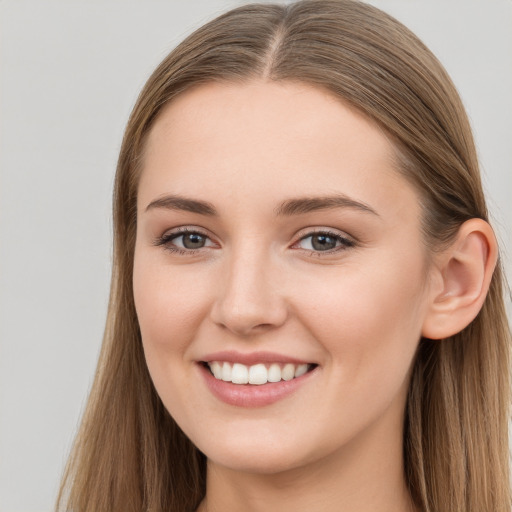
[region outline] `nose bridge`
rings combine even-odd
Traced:
[[[257,237],[241,241],[232,247],[223,262],[221,282],[212,311],[213,320],[217,323],[240,335],[246,335],[251,333],[255,330],[269,329],[281,325],[286,318],[287,312],[284,297],[279,285],[279,271],[277,262],[270,249]]]

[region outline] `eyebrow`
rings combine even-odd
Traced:
[[[212,204],[204,201],[191,199],[178,195],[168,195],[152,201],[146,208],[146,211],[156,208],[162,208],[172,210],[181,210],[208,216],[217,216],[218,212]]]
[[[357,210],[379,216],[377,212],[367,204],[353,199],[343,194],[336,194],[327,196],[298,198],[286,200],[275,209],[276,216],[290,216],[303,214],[321,210],[341,208],[348,208]],[[180,195],[168,195],[152,201],[147,207],[145,211],[157,208],[185,211],[207,216],[218,216],[218,212],[213,204],[205,201],[188,198]]]
[[[315,211],[340,208],[346,208],[355,209],[366,213],[370,213],[379,217],[379,215],[374,209],[367,204],[351,198],[343,194],[335,194],[335,195],[316,197],[310,197],[291,199],[284,202],[276,209],[276,215],[281,216],[287,216],[303,214]]]

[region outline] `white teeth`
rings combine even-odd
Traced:
[[[215,361],[210,364],[210,368],[216,379],[222,379],[223,372],[222,369],[222,365],[218,362]]]
[[[224,381],[231,382],[232,378],[232,372],[230,363],[224,362],[222,366],[222,372],[221,379]]]
[[[282,379],[286,381],[288,381],[294,378],[295,370],[295,366],[292,364],[286,364],[282,370]]]
[[[264,364],[257,364],[249,367],[249,383],[259,385],[267,383],[268,379],[268,372]]]
[[[277,363],[273,363],[268,367],[261,363],[249,366],[238,363],[231,364],[227,362],[214,361],[207,364],[216,379],[237,384],[243,384],[262,385],[268,382],[274,383],[282,380],[288,381],[303,375],[308,371],[309,365],[305,364],[296,365],[288,363],[283,366]]]
[[[306,364],[301,364],[303,365],[298,365],[296,369],[295,368],[295,372],[294,376],[296,377],[299,377],[305,374],[306,373],[308,369],[308,365]]]
[[[236,384],[247,384],[249,381],[249,372],[247,366],[238,363],[234,363],[232,369],[232,382]]]
[[[268,372],[268,381],[271,382],[279,382],[281,379],[281,369],[279,365],[275,363],[270,365]]]

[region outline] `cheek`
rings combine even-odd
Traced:
[[[362,385],[370,382],[382,384],[387,381],[395,387],[406,377],[420,337],[425,301],[424,276],[420,258],[404,258],[399,261],[392,254],[386,261],[385,254],[379,261],[365,267],[364,272],[360,266],[347,266],[334,270],[339,275],[333,275],[331,279],[321,279],[311,280],[305,285],[309,292],[298,309],[303,312],[302,321],[315,338],[322,344],[330,359],[330,367],[339,377],[356,386],[359,381]]]
[[[135,257],[133,282],[135,305],[145,352],[149,366],[154,358],[158,358],[163,362],[160,356],[172,357],[177,356],[182,356],[193,339],[207,313],[209,300],[205,293],[205,288],[200,277],[176,267],[166,266],[143,256]]]
[[[142,340],[146,363],[154,385],[160,397],[168,410],[180,417],[189,406],[194,407],[194,398],[187,395],[187,387],[182,384],[188,380],[194,364],[187,364],[187,351],[196,336],[208,309],[206,305],[208,301],[199,280],[195,279],[180,268],[166,266],[143,255],[135,257],[133,284],[135,304]]]

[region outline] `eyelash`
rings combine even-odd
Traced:
[[[188,228],[178,228],[170,233],[166,233],[154,241],[154,246],[162,246],[165,250],[181,255],[192,255],[196,253],[202,249],[184,249],[172,245],[172,241],[182,236],[189,234],[197,234],[209,239],[210,238],[207,234],[196,228],[192,229]]]
[[[294,243],[292,247],[294,247],[301,242],[316,235],[322,235],[335,240],[339,245],[335,248],[323,251],[318,251],[306,249],[301,249],[307,252],[310,257],[320,257],[332,255],[356,246],[356,242],[352,239],[344,236],[339,233],[331,231],[327,229],[317,229],[309,232],[303,236],[300,237],[298,241]]]
[[[345,237],[338,233],[325,229],[320,229],[309,232],[297,240],[292,246],[292,248],[301,242],[316,235],[323,235],[339,242],[339,246],[325,251],[318,251],[306,249],[301,250],[306,251],[310,257],[321,257],[334,254],[356,246],[356,242],[352,238]],[[154,246],[161,246],[166,250],[179,255],[191,256],[204,249],[204,247],[196,249],[184,249],[172,245],[173,240],[188,234],[194,234],[202,236],[208,239],[211,239],[207,234],[196,228],[192,229],[188,228],[179,228],[158,238],[154,242]]]

